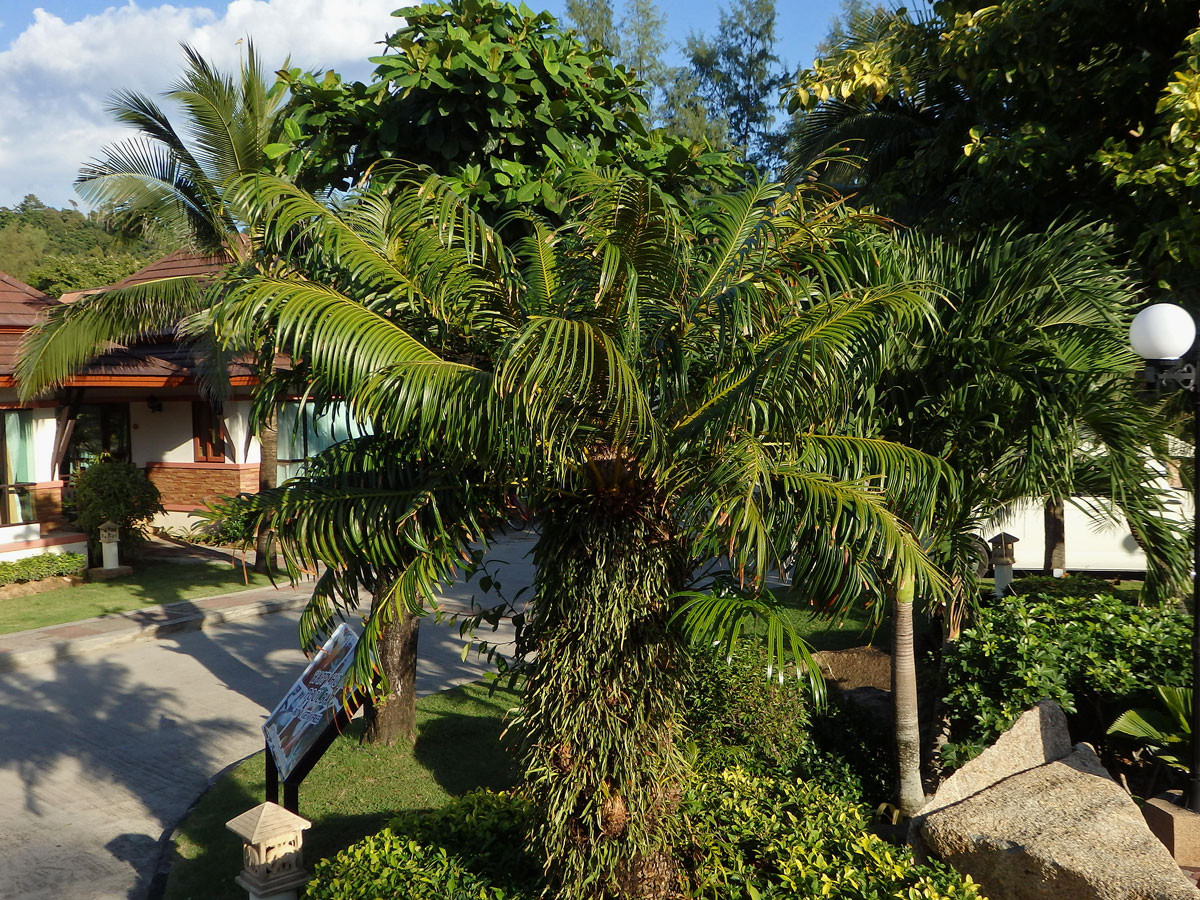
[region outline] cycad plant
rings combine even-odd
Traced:
[[[1190,760],[1192,709],[1192,693],[1190,687],[1168,686],[1157,685],[1155,689],[1160,702],[1159,708],[1132,708],[1120,715],[1108,729],[1108,734],[1120,734],[1147,745],[1155,757],[1171,767],[1187,772],[1190,768]]]
[[[767,574],[783,570],[793,597],[818,603],[877,599],[907,578],[928,594],[941,586],[913,528],[926,528],[940,493],[950,487],[940,461],[851,427],[860,394],[890,361],[891,335],[930,315],[930,302],[915,284],[849,289],[840,262],[843,244],[876,238],[871,223],[848,217],[819,195],[760,184],[685,213],[644,180],[622,173],[580,173],[572,182],[574,222],[557,230],[528,217],[524,237],[509,247],[436,176],[384,173],[390,178],[331,208],[279,179],[244,179],[238,195],[260,224],[264,250],[287,266],[249,278],[227,293],[218,318],[231,331],[267,335],[305,365],[315,397],[339,397],[374,434],[326,454],[302,477],[243,504],[280,533],[292,560],[329,565],[303,621],[309,635],[325,629],[368,587],[375,595],[356,678],[374,678],[372,646],[383,627],[432,604],[477,542],[487,542],[518,507],[537,524],[536,580],[525,627],[527,681],[518,721],[529,789],[543,815],[533,837],[562,896],[656,896],[675,890],[677,873],[669,853],[684,764],[677,746],[686,632],[732,634],[776,602],[766,588]],[[778,626],[770,632],[776,665],[804,649]],[[355,475],[385,468],[386,478]]]

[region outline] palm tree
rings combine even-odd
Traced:
[[[952,592],[943,620],[946,640],[956,640],[962,621],[978,594],[976,545],[980,528],[1007,505],[1029,497],[1074,503],[1099,520],[1125,518],[1148,552],[1146,596],[1162,599],[1186,581],[1190,556],[1188,541],[1165,513],[1164,492],[1157,487],[1159,464],[1166,456],[1165,420],[1137,393],[1136,360],[1128,346],[1126,327],[1139,299],[1135,284],[1114,258],[1103,230],[1062,222],[1043,234],[1022,234],[1011,226],[976,235],[969,248],[918,234],[860,255],[854,267],[865,284],[915,279],[940,286],[950,302],[939,308],[939,325],[909,334],[907,348],[874,387],[872,405],[861,409],[887,437],[944,459],[957,474],[960,490],[940,508],[942,531],[930,551],[950,577]],[[898,733],[915,715],[915,703],[905,711],[899,689],[895,696]],[[937,715],[938,734],[933,745],[945,736],[945,722]],[[903,653],[893,654],[894,666],[904,661]]]
[[[240,220],[227,200],[226,186],[231,178],[263,170],[269,161],[263,149],[281,133],[285,84],[268,80],[252,43],[247,42],[247,52],[237,77],[219,72],[193,48],[183,45],[188,67],[165,96],[183,107],[186,123],[178,130],[152,98],[129,90],[115,94],[108,109],[119,121],[139,130],[138,136],[107,147],[102,157],[82,167],[75,186],[84,198],[108,210],[114,221],[130,232],[144,228],[168,235],[178,245],[237,263],[246,249],[239,233]],[[201,315],[191,328],[200,335],[206,331],[202,316],[212,299],[193,278],[166,278],[118,291],[104,291],[57,308],[44,324],[29,335],[16,373],[24,396],[30,397],[56,386],[113,343],[131,343],[153,336],[176,333],[182,322]]]
[[[1138,393],[1137,358],[1127,344],[1128,324],[1141,299],[1134,281],[1115,257],[1105,229],[1065,221],[1042,233],[1026,234],[1009,225],[976,236],[968,247],[914,234],[895,245],[897,270],[883,277],[927,280],[942,286],[951,301],[940,310],[941,327],[911,340],[909,354],[891,370],[877,393],[886,435],[946,459],[963,481],[959,531],[964,537],[1007,505],[1028,497],[1068,503],[1079,494],[1108,499],[1111,505],[1085,507],[1097,519],[1125,516],[1148,550],[1147,589],[1161,599],[1186,580],[1190,554],[1181,535],[1164,521],[1164,491],[1154,486],[1166,453],[1166,421]],[[964,539],[949,566],[964,585],[970,585],[972,562]],[[874,263],[866,263],[862,271],[876,278]]]
[[[82,167],[75,186],[84,198],[109,211],[112,220],[131,233],[147,228],[179,245],[236,265],[243,260],[247,246],[238,228],[243,224],[227,200],[226,186],[231,178],[260,171],[270,163],[264,149],[281,135],[286,84],[268,79],[252,42],[247,41],[246,54],[236,75],[219,72],[192,47],[183,45],[187,68],[165,96],[182,107],[185,121],[178,129],[154,99],[128,90],[113,96],[109,110],[120,122],[138,130],[138,136],[107,147],[101,157]],[[89,361],[105,352],[113,344],[131,344],[166,333],[197,343],[206,387],[220,397],[227,375],[225,363],[232,347],[244,347],[253,342],[217,333],[206,315],[212,301],[211,289],[189,277],[163,278],[116,290],[102,291],[53,309],[44,322],[26,336],[15,375],[26,400],[59,385]],[[260,482],[264,487],[275,484],[272,447],[266,447]],[[259,434],[267,444],[275,436],[268,417]],[[260,542],[259,558],[264,560],[266,547]]]
[[[537,522],[536,583],[522,638],[530,655],[519,730],[530,792],[543,814],[533,837],[565,896],[650,895],[675,875],[668,853],[683,762],[677,746],[680,676],[688,664],[683,631],[733,633],[773,603],[764,579],[787,560],[792,595],[813,600],[878,596],[903,575],[928,592],[941,582],[905,519],[926,521],[946,470],[936,459],[845,428],[860,385],[876,377],[889,358],[890,334],[929,315],[929,303],[913,284],[846,290],[837,263],[839,241],[869,227],[809,192],[759,185],[686,214],[646,182],[625,174],[581,173],[572,183],[577,221],[555,231],[531,216],[526,237],[510,248],[437,177],[407,173],[387,192],[371,188],[334,210],[277,178],[244,179],[239,196],[261,224],[265,248],[288,260],[289,272],[253,276],[227,294],[218,317],[232,331],[271,334],[278,348],[305,359],[315,394],[341,397],[375,433],[320,460],[317,469],[243,506],[281,533],[293,563],[321,561],[330,567],[303,619],[309,633],[328,628],[366,585],[377,592],[354,676],[372,680],[372,640],[388,622],[428,607],[477,542],[492,538],[518,503]],[[385,483],[355,482],[351,473],[366,459],[392,468]],[[768,631],[774,663],[789,656],[786,629]]]

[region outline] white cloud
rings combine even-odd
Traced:
[[[294,67],[337,70],[347,77],[366,78],[372,68],[366,59],[379,53],[378,42],[401,23],[389,14],[401,4],[393,0],[232,0],[215,12],[203,6],[140,6],[132,1],[71,23],[38,8],[33,21],[5,50],[0,51],[0,106],[0,206],[11,206],[31,192],[51,206],[62,207],[77,198],[71,186],[80,164],[98,155],[103,146],[133,133],[113,123],[105,110],[108,95],[119,89],[131,89],[155,96],[168,89],[180,72],[183,59],[179,44],[187,41],[223,70],[236,68],[242,48],[238,41],[250,35],[267,66],[280,65],[289,54]]]

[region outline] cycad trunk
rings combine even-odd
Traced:
[[[909,575],[902,575],[897,585],[893,605],[892,690],[896,747],[899,773],[899,807],[903,816],[910,817],[916,814],[924,804],[925,800],[921,777],[919,724],[913,629],[914,579]]]
[[[541,520],[541,536],[535,550],[537,577],[533,625],[538,663],[527,685],[519,724],[524,740],[527,780],[541,814],[532,838],[544,855],[550,877],[565,898],[613,896],[645,898],[665,896],[676,888],[674,867],[669,850],[684,766],[675,741],[687,655],[681,640],[667,625],[669,596],[681,586],[684,570],[676,542],[651,493],[636,484],[620,484],[552,504]]]
[[[412,744],[415,740],[415,689],[419,617],[405,610],[398,620],[387,625],[381,630],[378,641],[378,661],[388,683],[388,693],[373,699],[366,711],[366,728],[364,739],[367,743],[389,745],[401,742]]]

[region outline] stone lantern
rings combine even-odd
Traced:
[[[308,873],[303,869],[302,850],[302,831],[310,827],[310,822],[274,803],[266,802],[229,821],[226,826],[244,840],[243,869],[235,882],[249,892],[249,900],[297,900],[297,889],[308,881]]]
[[[102,563],[104,569],[115,569],[119,564],[118,556],[119,526],[109,519],[99,526],[99,538],[102,549]]]
[[[105,580],[132,573],[132,567],[119,564],[118,547],[120,529],[117,524],[111,521],[107,521],[99,526],[99,537],[101,545],[102,565],[88,569],[89,577],[95,580]]]
[[[1013,565],[1015,561],[1015,543],[1019,541],[1017,537],[1006,532],[1002,532],[988,539],[993,551],[991,555],[994,577],[994,596],[998,599],[1003,597],[1013,579]]]

